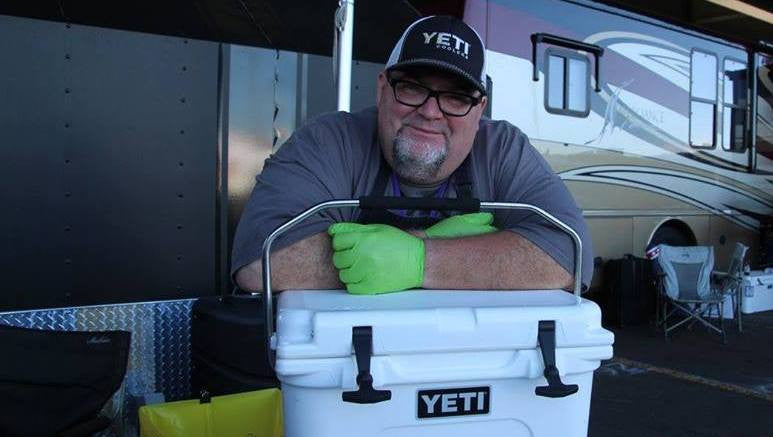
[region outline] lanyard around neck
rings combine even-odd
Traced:
[[[400,187],[399,182],[393,171],[390,176],[392,187],[393,194],[398,197],[404,196]],[[433,195],[434,198],[441,198],[445,196],[448,187],[449,181],[447,178],[442,184],[438,187]],[[430,211],[429,217],[433,219],[440,219],[440,213],[435,210]],[[404,210],[395,210],[396,214],[402,217],[409,217],[408,213]]]

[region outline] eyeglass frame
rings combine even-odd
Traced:
[[[468,94],[451,91],[442,90],[440,91],[432,89],[415,81],[408,80],[387,76],[387,81],[392,89],[395,100],[400,104],[411,107],[418,108],[424,105],[430,98],[434,97],[440,110],[444,115],[452,117],[462,117],[467,116],[474,107],[481,103],[484,96],[473,96]],[[419,104],[412,104],[406,103],[399,99],[397,95],[397,90],[395,84],[400,82],[408,83],[428,91],[427,95],[423,101]],[[472,102],[466,112],[462,114],[454,114],[446,112],[441,105],[439,98],[441,94],[460,96],[470,98]]]

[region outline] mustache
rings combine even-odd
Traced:
[[[425,119],[419,117],[409,116],[408,118],[404,119],[402,125],[398,130],[397,134],[401,134],[405,127],[411,127],[416,129],[434,132],[442,134],[447,140],[450,135],[450,130],[448,126],[441,121],[428,121]]]

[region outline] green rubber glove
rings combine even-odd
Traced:
[[[426,234],[429,238],[455,238],[479,235],[490,233],[498,231],[497,228],[491,225],[493,221],[493,214],[486,212],[481,212],[477,213],[473,213],[458,215],[446,218],[424,230]]]
[[[425,253],[424,242],[410,234],[392,226],[380,224],[366,225],[344,222],[331,225],[327,231],[332,238],[333,256],[333,263],[339,271],[339,278],[346,286],[350,294],[377,294],[400,291],[421,286],[423,282]]]

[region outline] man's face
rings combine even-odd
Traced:
[[[486,101],[485,97],[464,116],[449,116],[442,112],[435,97],[431,97],[422,105],[418,107],[409,106],[397,101],[393,90],[385,71],[378,75],[377,94],[379,140],[385,158],[395,173],[402,179],[418,185],[432,185],[444,180],[460,166],[470,151]],[[422,71],[412,72],[394,71],[390,73],[391,79],[399,79],[422,85],[435,91],[449,91],[478,97],[480,93],[455,76],[437,71]]]

